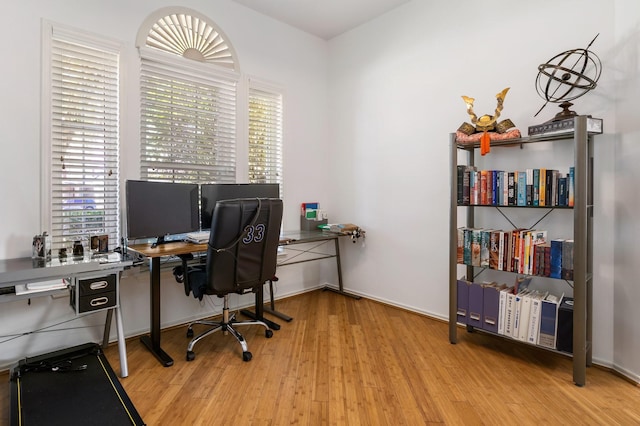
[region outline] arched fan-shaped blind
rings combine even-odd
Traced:
[[[224,35],[204,18],[193,11],[171,11],[163,9],[152,16],[142,28],[138,36],[138,42],[141,58],[141,178],[150,180],[176,182],[211,182],[216,183],[235,182],[236,166],[237,111],[237,89],[239,76],[236,71],[237,63],[233,49]]]
[[[146,34],[144,45],[172,54],[206,63],[213,64],[234,70],[238,70],[236,55],[231,45],[227,42],[226,37],[221,31],[208,22],[206,18],[200,16],[194,11],[167,13],[167,14],[156,20]]]

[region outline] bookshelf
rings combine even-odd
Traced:
[[[593,271],[592,267],[593,249],[593,144],[594,136],[602,133],[601,120],[578,115],[574,120],[574,126],[565,131],[501,141],[491,141],[491,155],[500,155],[500,147],[513,146],[543,142],[562,143],[571,143],[573,147],[574,187],[573,224],[574,255],[573,264],[573,281],[567,281],[568,285],[573,284],[573,380],[576,385],[583,387],[586,383],[586,368],[592,364],[592,287]],[[457,282],[458,278],[457,247],[459,226],[473,227],[480,224],[475,224],[475,210],[480,207],[487,208],[487,206],[459,206],[457,194],[458,175],[457,171],[459,152],[467,161],[459,163],[474,166],[479,152],[480,143],[459,143],[456,139],[456,133],[451,133],[450,138],[450,163],[451,177],[450,212],[449,329],[449,339],[452,344],[457,343],[458,324],[457,319]],[[482,267],[465,265],[465,278],[469,281],[473,281],[476,271]],[[526,209],[530,208],[554,210],[557,206],[536,207],[530,206],[499,206],[501,210],[508,209]],[[458,225],[458,208],[466,208],[466,223]],[[467,331],[474,331],[477,327],[467,325]],[[598,120],[600,125],[594,127],[593,120]],[[498,338],[510,338],[505,336],[493,333]],[[501,273],[514,275],[516,273],[502,271]]]

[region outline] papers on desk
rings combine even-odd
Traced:
[[[203,244],[208,242],[209,241],[210,231],[198,231],[200,232],[196,232],[188,233],[186,235],[186,240],[189,242],[197,244]]]
[[[65,279],[56,279],[54,280],[40,281],[40,282],[15,285],[15,291],[16,295],[29,294],[47,291],[67,289],[67,283]]]

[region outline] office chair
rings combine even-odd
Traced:
[[[188,268],[184,274],[185,290],[190,289],[195,297],[201,300],[204,295],[215,295],[224,299],[222,320],[218,321],[201,320],[190,323],[187,330],[187,337],[193,337],[193,325],[198,324],[207,325],[211,327],[193,338],[188,345],[186,359],[191,362],[196,357],[193,349],[196,343],[208,335],[219,331],[228,332],[236,338],[242,347],[242,356],[244,361],[250,361],[252,357],[244,338],[235,328],[236,326],[259,325],[265,327],[265,335],[268,339],[273,336],[273,332],[266,323],[259,321],[237,321],[234,314],[229,313],[229,294],[234,293],[243,294],[249,292],[254,292],[275,275],[280,228],[283,210],[282,200],[265,198],[246,198],[242,199],[218,201],[214,209],[208,246],[206,263]]]

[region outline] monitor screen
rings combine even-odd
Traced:
[[[126,201],[127,239],[158,238],[158,242],[163,242],[164,236],[182,234],[199,230],[198,188],[198,184],[158,182],[133,180],[126,180]]]
[[[242,198],[279,198],[279,184],[203,184],[201,187],[201,227],[203,230],[210,229],[213,212],[217,201],[224,200]]]

